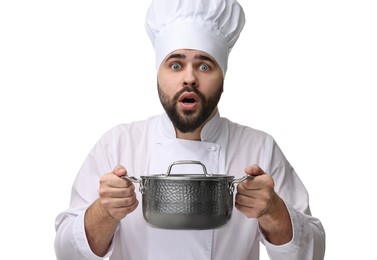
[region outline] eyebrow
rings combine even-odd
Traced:
[[[171,59],[184,59],[187,57],[183,54],[172,54],[164,61],[166,62],[170,60]]]
[[[172,59],[185,59],[186,57],[186,55],[182,54],[172,54],[167,58],[166,58],[165,62],[166,62]],[[205,55],[196,55],[195,54],[194,59],[197,59],[205,61],[209,61],[213,63],[215,63],[212,58],[209,57]]]
[[[195,57],[193,58],[202,60],[207,61],[211,61],[209,62],[215,63],[212,58],[209,57],[204,55],[195,55]]]

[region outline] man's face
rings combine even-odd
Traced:
[[[204,52],[195,50],[182,49],[170,53],[160,66],[158,73],[158,91],[161,103],[173,124],[180,132],[185,133],[192,132],[203,125],[210,117],[217,106],[223,91],[223,74],[220,68],[211,56]]]

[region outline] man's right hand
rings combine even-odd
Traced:
[[[127,174],[127,170],[121,165],[118,165],[113,171],[108,173],[104,175],[100,178],[100,185],[99,189],[100,201],[101,208],[107,212],[111,217],[117,220],[120,220],[130,213],[136,209],[138,205],[138,201],[136,198],[135,188],[132,182],[119,177]]]
[[[123,166],[119,165],[111,172],[107,173],[100,178],[99,197],[87,210],[85,216],[85,228],[86,234],[90,247],[95,254],[99,256],[104,256],[108,251],[115,231],[121,219],[136,209],[138,205],[138,200],[136,199],[135,188],[131,182],[120,177],[128,173]]]

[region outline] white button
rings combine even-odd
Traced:
[[[212,146],[208,148],[210,151],[216,151],[217,149],[217,147],[216,146]]]

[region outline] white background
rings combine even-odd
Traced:
[[[55,234],[54,221],[57,214],[68,206],[71,185],[87,153],[105,131],[117,124],[146,118],[162,111],[157,97],[153,50],[144,30],[144,17],[149,1],[84,1],[2,0],[0,4],[0,137],[1,209],[0,220],[2,259],[55,259],[53,244]],[[273,135],[305,184],[310,194],[312,213],[321,219],[327,232],[327,248],[326,259],[371,259],[375,253],[376,220],[371,211],[375,207],[376,189],[375,181],[377,157],[376,95],[373,89],[377,87],[377,8],[374,0],[262,1],[241,1],[248,21],[231,55],[220,112],[231,120],[263,130]]]

